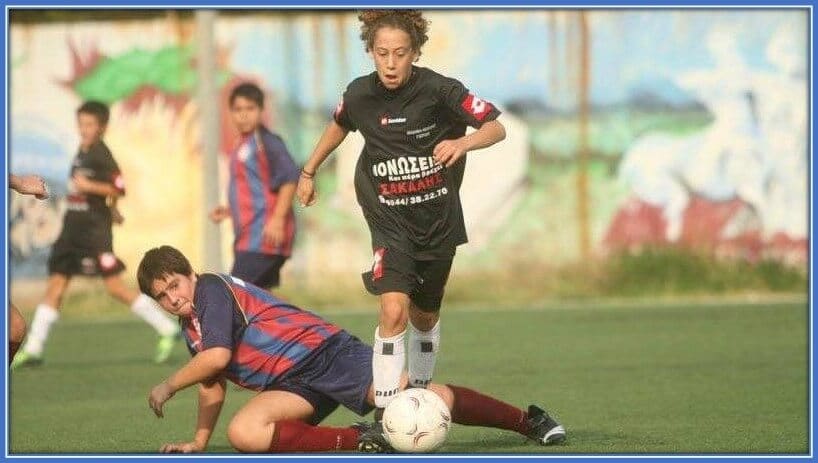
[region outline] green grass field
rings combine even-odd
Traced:
[[[444,312],[443,345],[435,380],[471,386],[522,407],[530,403],[544,404],[567,427],[568,444],[549,449],[529,444],[520,435],[492,429],[454,426],[442,451],[456,453],[796,453],[808,453],[808,308],[803,302],[749,305],[585,306],[531,310],[451,310]],[[165,419],[156,419],[147,406],[148,390],[188,358],[180,344],[171,365],[157,366],[150,364],[155,338],[148,328],[134,320],[119,318],[96,320],[71,315],[70,305],[48,344],[44,367],[13,372],[11,377],[10,452],[15,453],[155,452],[163,442],[187,440],[192,436],[195,414],[195,389],[178,393],[166,406]],[[229,417],[251,396],[230,386],[227,400],[209,452],[232,453],[224,432]],[[331,313],[326,315],[366,341],[370,339],[375,313]],[[327,424],[344,426],[357,418],[344,409],[329,417]]]

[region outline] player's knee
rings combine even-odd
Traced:
[[[382,305],[380,317],[380,324],[389,332],[397,333],[404,330],[408,320],[408,312],[401,304],[395,303],[387,302]]]
[[[417,329],[421,331],[428,331],[434,328],[439,319],[439,312],[433,312],[425,311],[414,306],[410,311],[410,317],[412,325]]]
[[[248,442],[248,438],[243,420],[238,417],[234,417],[229,424],[227,428],[227,434],[228,440],[232,447],[241,452],[248,452],[251,442]]]
[[[253,423],[237,414],[230,422],[227,429],[227,435],[230,445],[239,452],[248,453],[258,453],[270,451],[271,440],[272,434],[271,429],[275,424],[270,424],[268,428]]]

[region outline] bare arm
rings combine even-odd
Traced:
[[[304,165],[301,176],[298,182],[297,191],[298,198],[302,206],[309,206],[315,203],[316,197],[313,178],[320,166],[332,152],[341,144],[349,132],[333,120],[328,125],[319,140],[309,159]]]
[[[199,352],[184,366],[173,374],[169,378],[153,388],[149,397],[149,405],[158,417],[163,417],[162,407],[164,403],[172,397],[175,393],[192,385],[210,380],[221,373],[227,366],[232,355],[231,350],[223,347],[214,347]]]
[[[477,150],[491,146],[505,139],[506,135],[504,126],[497,120],[492,120],[482,125],[479,129],[472,133],[463,137],[467,146],[467,151]]]
[[[231,212],[228,206],[222,205],[218,205],[209,213],[209,217],[212,222],[216,223],[220,223],[221,221],[230,217]]]
[[[277,246],[285,240],[286,230],[286,218],[294,197],[296,188],[296,182],[282,184],[278,191],[278,196],[274,210],[269,220],[266,224],[263,232],[264,238],[270,242],[273,246]]]
[[[281,186],[278,191],[278,196],[272,216],[274,218],[278,218],[282,220],[287,216],[295,194],[296,186],[296,182],[286,183]]]
[[[329,155],[343,142],[349,132],[341,126],[333,119],[328,125],[319,140],[309,159],[304,166],[304,170],[309,174],[315,174],[317,170]]]
[[[194,438],[191,442],[181,443],[169,443],[162,446],[160,450],[161,453],[183,453],[200,452],[205,450],[218,420],[220,413],[226,394],[226,386],[224,378],[221,377],[215,380],[201,383],[199,387],[198,402],[198,412],[196,428]]]
[[[485,123],[477,130],[470,134],[454,140],[445,140],[437,144],[433,152],[435,160],[439,163],[449,167],[468,152],[474,150],[485,148],[493,145],[505,139],[506,134],[504,126],[498,120],[494,120]]]
[[[121,190],[110,183],[92,180],[82,175],[75,175],[72,179],[77,190],[82,193],[110,197],[117,197],[122,196],[122,190]]]
[[[9,187],[21,194],[33,195],[38,199],[44,199],[48,198],[49,194],[45,180],[41,177],[36,175],[26,175],[18,176],[10,174],[9,177]]]

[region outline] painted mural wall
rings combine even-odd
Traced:
[[[531,10],[431,11],[430,39],[418,64],[462,80],[474,93],[501,106],[510,139],[492,150],[470,154],[463,195],[472,242],[461,249],[457,271],[510,271],[521,263],[558,267],[582,259],[582,227],[590,238],[591,257],[653,245],[691,246],[752,261],[772,256],[803,267],[806,259],[808,202],[807,163],[807,13],[796,10],[596,10],[585,13],[586,29],[578,11]],[[12,195],[9,226],[12,278],[44,277],[48,248],[59,232],[69,166],[77,146],[73,110],[86,98],[110,103],[112,116],[106,139],[124,174],[129,191],[120,204],[126,221],[115,229],[115,250],[134,271],[141,254],[148,248],[165,242],[180,247],[197,264],[202,261],[205,214],[212,205],[202,203],[204,184],[224,190],[224,178],[203,179],[201,145],[196,102],[195,33],[193,22],[169,14],[165,19],[131,21],[11,25],[10,38],[10,171],[44,174],[56,198],[45,203]],[[218,17],[216,38],[222,150],[228,150],[236,136],[225,113],[226,96],[237,81],[254,80],[268,91],[268,124],[282,135],[298,162],[306,159],[349,80],[373,69],[358,37],[358,25],[354,13],[265,14]],[[329,272],[354,282],[370,263],[368,234],[351,191],[351,166],[358,152],[352,136],[321,171],[318,187],[322,198],[313,209],[296,208],[300,233],[286,275],[317,281]],[[230,226],[223,228],[224,270],[230,266]],[[578,177],[585,175],[590,185],[584,200],[577,189]],[[577,162],[579,150],[585,150],[588,162],[583,170]],[[583,72],[582,41],[587,40],[587,68]],[[588,94],[588,113],[582,115],[581,95]],[[578,201],[586,201],[587,217],[580,217]]]

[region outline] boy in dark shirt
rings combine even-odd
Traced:
[[[108,198],[117,198],[125,194],[125,185],[117,163],[102,139],[109,117],[109,109],[104,103],[89,101],[80,106],[76,114],[81,143],[71,168],[67,206],[61,233],[52,248],[48,263],[49,275],[45,297],[36,309],[26,343],[11,364],[11,369],[42,364],[43,349],[51,327],[58,318],[64,292],[73,276],[101,276],[109,294],[131,307],[132,311],[155,329],[160,336],[154,361],[161,364],[168,359],[179,330],[173,322],[165,316],[152,299],[126,286],[120,275],[126,266],[112,251],[112,211],[108,205]]]

